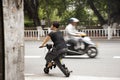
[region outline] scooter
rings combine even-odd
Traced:
[[[67,43],[67,46],[68,46],[68,52],[66,53],[66,55],[84,55],[84,54],[87,54],[89,56],[89,58],[95,58],[98,55],[98,49],[97,49],[97,45],[95,43],[93,43],[93,41],[90,39],[90,37],[87,37],[87,36],[83,36],[81,38],[80,41],[77,41],[76,43],[74,43],[75,41],[72,40],[69,40],[65,42]],[[77,44],[78,45],[77,47],[80,46],[79,48],[78,48],[77,49],[75,48],[75,44]],[[79,45],[78,45],[79,44]]]
[[[44,73],[46,74],[49,74],[49,71],[54,68],[56,68],[57,65],[59,69],[63,72],[66,77],[69,77],[71,72],[73,71],[69,71],[67,67],[66,68],[65,64],[62,64],[61,61],[64,56],[64,52],[63,54],[61,54],[53,60],[51,62],[52,64],[49,68],[47,62],[44,69]],[[52,50],[53,47],[52,44],[45,44],[47,45],[43,47],[47,47],[48,51],[48,52]]]

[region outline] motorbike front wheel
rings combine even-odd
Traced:
[[[87,52],[87,54],[90,58],[94,58],[98,55],[98,51],[96,47],[89,47],[86,52]]]
[[[49,74],[49,68],[46,68],[45,66],[44,71],[45,74]]]

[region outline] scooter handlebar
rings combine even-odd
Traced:
[[[53,44],[47,44],[44,46],[39,46],[39,48],[47,47],[47,49],[51,49],[53,46]]]
[[[47,46],[39,46],[39,48],[42,48]]]

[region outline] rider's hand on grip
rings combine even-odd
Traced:
[[[84,38],[86,35],[85,33],[82,33],[81,36],[82,37]]]
[[[39,46],[39,48],[43,48],[45,46]]]

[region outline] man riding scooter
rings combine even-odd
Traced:
[[[66,33],[66,40],[73,43],[74,45],[75,50],[76,49],[80,47],[77,45],[80,45],[76,43],[79,42],[80,44],[81,38],[82,36],[86,36],[86,34],[82,32],[78,32],[76,29],[76,27],[79,21],[77,18],[70,18],[69,20],[69,24],[67,25],[65,29]]]
[[[80,21],[76,18],[70,18],[69,23],[66,27],[65,31],[66,33],[66,41],[68,48],[67,56],[68,55],[82,55],[86,54],[91,58],[95,58],[97,56],[98,52],[96,45],[96,44],[93,43],[93,41],[91,41],[90,37],[86,36],[87,35],[83,32],[78,32],[76,29],[77,23]]]

